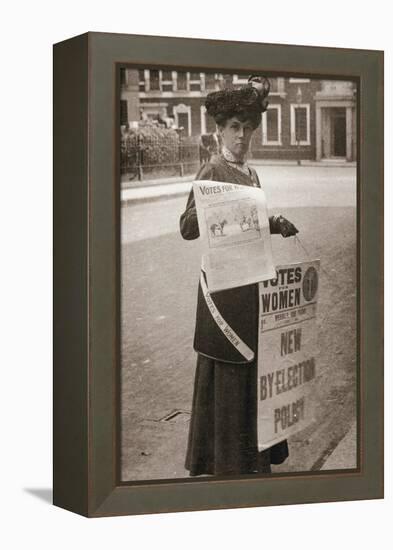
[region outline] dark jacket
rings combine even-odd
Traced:
[[[212,293],[212,298],[216,306],[225,320],[245,343],[257,354],[258,328],[258,284],[249,285]],[[216,324],[206,304],[201,288],[199,283],[194,346],[195,351],[213,359],[230,363],[246,363],[246,360],[229,341]],[[256,171],[252,169],[249,177],[228,163],[220,156],[214,156],[211,161],[202,167],[196,177],[197,180],[209,180],[233,183],[243,185],[261,187]],[[184,213],[180,216],[180,230],[184,239],[193,239],[199,237],[199,231],[193,191],[191,190]],[[278,232],[273,217],[269,219],[271,233]]]

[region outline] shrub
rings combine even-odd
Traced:
[[[175,130],[150,126],[145,126],[135,129],[130,129],[122,138],[122,153],[126,155],[130,159],[135,159],[138,146],[141,153],[141,162],[145,168],[172,164],[178,162],[179,136]]]

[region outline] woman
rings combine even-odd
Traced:
[[[255,354],[255,358],[249,363],[233,346],[217,325],[206,303],[200,283],[199,287],[194,347],[198,354],[186,463],[191,476],[207,474],[216,475],[232,475],[271,471],[270,465],[283,462],[288,455],[287,441],[282,442],[262,452],[258,452],[257,443],[257,353],[258,311],[258,285],[254,284],[217,292],[212,295],[215,305],[227,323]],[[237,90],[224,90],[208,94],[205,105],[207,111],[215,120],[222,144],[222,151],[201,168],[196,179],[235,183],[242,185],[261,187],[256,171],[247,165],[246,157],[252,135],[261,122],[261,114],[267,109],[269,88],[267,79],[251,76],[247,87]],[[199,231],[194,197],[191,191],[186,208],[180,219],[180,228],[183,239],[196,239],[199,235]],[[281,216],[269,218],[271,233],[280,233],[285,237],[297,234],[297,228]]]

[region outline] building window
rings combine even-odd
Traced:
[[[162,71],[162,81],[165,82],[167,81],[172,82],[172,71]]]
[[[157,70],[150,70],[150,90],[153,91],[160,91],[160,86],[159,71]]]
[[[169,91],[173,91],[173,76],[172,71],[160,71],[161,81],[161,91],[164,92]]]
[[[185,72],[180,72],[177,72],[177,90],[182,91],[187,91],[187,73]]]
[[[173,107],[173,112],[176,124],[178,128],[183,128],[184,130],[183,136],[191,136],[192,131],[191,124],[191,107],[183,104],[180,104]]]
[[[277,104],[278,105],[270,105],[267,111],[263,114],[262,119],[262,141],[263,145],[281,145],[281,105]]]
[[[205,76],[205,86],[206,90],[213,90],[217,89],[217,75],[214,73],[206,73]]]
[[[291,145],[310,145],[310,104],[291,104],[291,115],[290,119],[291,123]]]
[[[192,91],[201,91],[201,73],[195,73],[191,72],[190,74],[189,72],[189,90]]]
[[[145,78],[145,71],[143,70],[138,70],[139,82],[139,90],[140,92],[144,92],[146,91]]]

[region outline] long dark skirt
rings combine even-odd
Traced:
[[[283,462],[288,457],[288,448],[286,440],[267,450],[258,453],[257,442],[257,367],[256,362],[248,364],[230,364],[217,361],[198,354],[186,462],[186,467],[192,476],[205,474],[218,475],[232,475],[271,471],[271,465]]]

